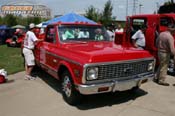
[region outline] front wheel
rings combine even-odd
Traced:
[[[80,103],[82,97],[80,93],[76,90],[70,74],[68,71],[67,71],[63,72],[63,73],[61,77],[62,81],[61,80],[62,94],[64,99],[68,104],[73,105],[78,105],[76,104]]]

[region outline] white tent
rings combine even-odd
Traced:
[[[35,26],[41,28],[42,27],[42,23],[38,24]]]
[[[25,29],[25,26],[21,25],[17,25],[10,27],[16,29],[17,28],[21,29]]]

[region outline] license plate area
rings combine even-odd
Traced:
[[[118,91],[123,91],[128,90],[138,85],[138,81],[134,80],[130,81],[118,82],[115,83],[113,90],[113,92]]]

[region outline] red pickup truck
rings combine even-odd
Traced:
[[[61,80],[62,89],[62,93],[63,97],[68,104],[74,105],[79,102],[82,95],[86,95],[102,93],[109,92],[122,91],[139,88],[140,84],[147,82],[153,78],[154,74],[155,58],[147,51],[138,49],[124,45],[117,45],[112,41],[107,33],[105,28],[100,24],[90,24],[81,22],[71,23],[64,23],[58,22],[58,23],[47,25],[46,30],[44,41],[37,44],[34,52],[36,59],[36,64],[44,70],[55,78]]]

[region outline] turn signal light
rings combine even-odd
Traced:
[[[98,92],[108,91],[109,89],[109,87],[100,87],[102,88],[98,88]]]

